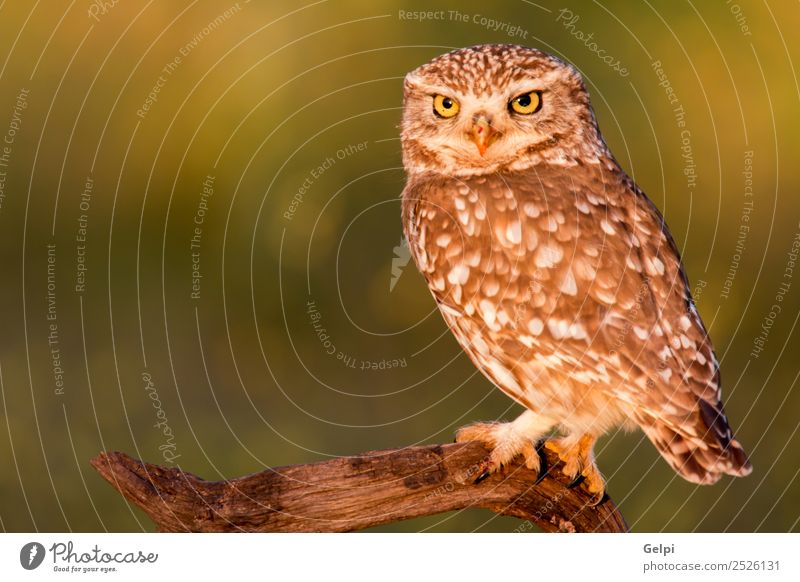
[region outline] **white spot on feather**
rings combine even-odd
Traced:
[[[588,337],[586,331],[582,325],[574,323],[569,326],[569,332],[571,336],[575,339],[585,339]]]
[[[497,383],[505,389],[514,391],[518,393],[522,391],[522,389],[510,371],[495,360],[490,360],[486,363],[488,370]]]
[[[469,277],[470,269],[464,265],[459,264],[452,268],[448,274],[447,278],[450,283],[456,285],[462,285],[466,283]]]
[[[495,308],[493,303],[483,298],[479,303],[479,307],[482,313],[482,316],[487,325],[491,327],[494,325],[496,318],[496,313]]]
[[[594,279],[596,275],[596,271],[589,261],[585,259],[576,259],[573,264],[573,267],[578,276],[582,279],[586,280],[590,280]]]
[[[561,283],[560,288],[561,292],[567,295],[575,296],[577,293],[577,286],[576,281],[571,268],[567,268]]]
[[[484,281],[482,288],[484,293],[488,297],[493,297],[498,293],[499,289],[499,283],[495,279],[491,278]]]
[[[543,331],[544,325],[541,319],[537,318],[532,318],[528,323],[528,328],[531,333],[537,336]]]
[[[559,246],[549,243],[539,247],[534,261],[536,266],[545,268],[554,266],[563,258],[563,252]]]
[[[532,218],[536,218],[540,215],[540,211],[538,207],[532,202],[525,202],[523,205],[523,210],[526,215]]]
[[[547,323],[548,329],[553,337],[558,340],[566,337],[569,333],[569,326],[568,321],[550,318]]]
[[[595,285],[594,293],[597,298],[607,304],[612,305],[616,302],[616,297],[612,291],[600,288]]]
[[[550,232],[555,232],[558,228],[558,224],[555,218],[549,215],[542,225],[543,229]]]
[[[637,260],[633,256],[629,254],[626,259],[626,263],[627,267],[641,273],[641,266]]]
[[[664,264],[657,258],[644,257],[644,263],[646,272],[650,275],[662,275],[664,272]]]
[[[451,306],[445,303],[439,303],[439,307],[441,311],[453,317],[461,317],[462,313]]]
[[[497,322],[502,326],[507,325],[510,321],[508,314],[505,310],[501,309],[497,311]]]

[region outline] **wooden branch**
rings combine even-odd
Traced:
[[[94,469],[125,497],[143,509],[161,531],[176,532],[336,532],[357,530],[405,519],[473,507],[486,508],[496,513],[522,518],[518,531],[533,529],[531,523],[547,531],[591,532],[625,532],[628,526],[612,501],[607,498],[596,507],[589,506],[593,497],[581,486],[570,488],[555,456],[548,452],[549,474],[537,484],[535,473],[516,463],[476,484],[480,464],[489,452],[480,444],[471,442],[438,446],[423,446],[372,452],[310,464],[281,467],[226,481],[210,482],[178,469],[144,463],[120,452],[103,452],[91,461]]]

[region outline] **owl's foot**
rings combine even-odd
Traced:
[[[536,440],[532,439],[525,431],[521,430],[518,421],[503,423],[495,422],[477,423],[460,428],[456,434],[456,442],[477,441],[485,445],[491,452],[489,456],[480,466],[476,483],[480,482],[514,460],[519,454],[523,457],[525,466],[541,476],[542,461],[543,455],[537,447]]]
[[[574,486],[583,481],[589,492],[593,494],[594,499],[591,505],[597,505],[602,502],[605,496],[605,482],[594,461],[593,448],[597,438],[589,434],[584,434],[576,440],[574,436],[569,436],[545,441],[544,446],[557,454],[564,463],[562,472],[572,480],[570,486]]]

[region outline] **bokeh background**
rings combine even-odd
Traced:
[[[664,212],[682,252],[699,307],[718,350],[728,414],[756,469],[750,477],[699,488],[676,477],[640,433],[610,433],[597,449],[610,492],[636,531],[799,531],[800,527],[799,345],[800,275],[792,250],[800,234],[800,114],[798,4],[778,1],[694,2],[425,2],[421,1],[213,2],[7,0],[0,4],[0,420],[0,527],[6,531],[141,531],[153,526],[94,473],[87,461],[102,449],[117,450],[214,479],[388,447],[451,441],[456,427],[475,420],[512,419],[520,409],[476,372],[448,332],[402,243],[398,199],[404,183],[398,137],[403,74],[452,47],[509,41],[541,48],[573,63],[585,76],[601,128],[616,157]],[[384,526],[385,531],[514,531],[519,522],[475,509]],[[417,19],[413,11],[436,11],[435,18]]]

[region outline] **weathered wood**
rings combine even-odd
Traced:
[[[546,531],[625,532],[628,527],[613,502],[607,498],[596,507],[590,506],[592,495],[579,486],[569,488],[567,478],[560,473],[557,459],[549,452],[547,457],[552,469],[546,477],[536,484],[536,474],[516,463],[476,484],[480,463],[487,457],[487,450],[477,442],[436,446],[422,446],[372,452],[310,464],[281,467],[226,481],[210,482],[176,468],[170,468],[144,463],[120,452],[103,452],[91,461],[94,468],[125,497],[143,509],[161,531],[228,532],[336,532],[357,530],[405,519],[472,507],[479,507],[525,520],[517,530],[533,529],[532,523]]]

